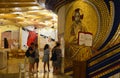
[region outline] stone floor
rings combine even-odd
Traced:
[[[57,75],[53,75],[52,71],[53,73],[51,62],[50,65],[50,72],[48,72],[44,73],[43,70],[43,63],[40,59],[39,66],[39,72],[32,74],[31,74],[27,72],[26,73],[24,69],[28,70],[26,69],[28,69],[27,65],[29,64],[24,62],[26,62],[26,60],[24,59],[20,59],[13,58],[9,59],[7,63],[8,63],[8,65],[5,69],[1,69],[0,72],[0,78],[73,78],[64,74]],[[20,66],[22,65],[26,65],[22,67],[26,67],[22,70],[20,70]]]

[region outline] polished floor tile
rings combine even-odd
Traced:
[[[7,63],[8,63],[8,67],[2,70],[0,70],[0,78],[73,78],[71,77],[63,74],[57,75],[53,75],[52,71],[53,72],[52,66],[50,61],[50,72],[48,72],[44,73],[43,70],[43,63],[40,58],[39,67],[39,72],[35,73],[33,73],[25,72],[24,68],[25,69],[28,69],[28,64],[26,59],[20,59],[12,58],[10,59],[9,59]],[[22,66],[24,69],[22,69],[21,71],[20,66]],[[47,68],[46,69],[47,71]]]

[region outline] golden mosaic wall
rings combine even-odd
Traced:
[[[69,4],[67,4],[66,9],[66,15],[65,20],[66,18],[65,27],[64,37],[65,39],[65,68],[70,67],[72,66],[72,62],[71,60],[83,61],[89,59],[93,54],[91,53],[96,52],[98,52],[97,50],[105,41],[109,35],[111,30],[112,30],[113,23],[114,19],[114,3],[111,1],[109,1],[110,7],[110,11],[109,11],[105,2],[103,1],[105,0],[91,0],[87,1],[87,0],[84,1],[80,0],[76,0]],[[76,32],[79,29],[75,29],[75,31],[73,26],[72,28],[74,22],[72,21],[74,14],[75,9],[79,8],[80,10],[80,15],[83,15],[83,18],[81,20],[81,24],[79,26],[83,27],[88,30],[86,31],[89,32],[93,34],[93,43],[91,47],[82,45],[77,45],[79,44],[74,41],[76,40],[71,40],[72,37],[71,32],[73,30]],[[100,52],[109,48],[108,46],[111,44],[117,44],[119,39],[119,28],[118,30],[113,38],[109,43],[109,45],[106,45],[103,49],[99,50],[99,52]],[[74,36],[79,34],[78,33],[74,35]]]

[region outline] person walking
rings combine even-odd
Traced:
[[[46,67],[46,63],[48,67],[48,71],[50,71],[49,66],[49,61],[50,49],[48,44],[47,43],[44,47],[44,55],[42,60],[44,63],[44,73],[47,72],[45,68]]]

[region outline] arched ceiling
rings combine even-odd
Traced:
[[[34,25],[35,26],[39,28],[47,27],[51,27],[54,25],[52,24],[57,25],[56,22],[57,24],[57,17],[51,10],[47,10],[42,6],[39,4],[38,4],[36,0],[0,0],[0,26],[10,25],[21,26],[21,27]]]
[[[76,1],[74,0],[39,0],[41,1],[45,1],[46,8],[51,10],[55,12],[56,13],[57,13],[60,7],[64,6],[64,5],[73,1]]]

